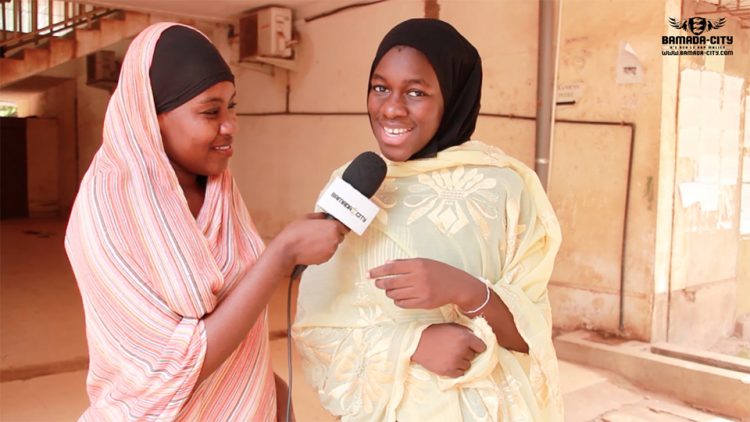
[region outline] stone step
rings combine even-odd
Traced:
[[[600,368],[617,373],[639,387],[670,396],[700,408],[745,420],[750,418],[750,374],[745,373],[653,353],[650,344],[632,341],[616,345],[607,344],[594,333],[579,331],[560,335],[553,339],[558,358],[581,364]]]
[[[88,55],[118,42],[123,39],[134,36],[150,24],[150,16],[139,12],[124,11],[116,16],[100,20],[90,28],[78,28],[69,36],[65,38],[51,38],[45,47],[30,47],[20,51],[12,57],[0,59],[0,87],[4,87],[20,80],[41,72],[70,60]]]

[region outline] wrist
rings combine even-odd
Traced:
[[[297,263],[297,256],[293,247],[293,243],[288,241],[280,234],[269,243],[264,254],[270,256],[284,272],[290,274]]]
[[[489,302],[491,291],[488,280],[481,278],[477,278],[471,277],[471,281],[465,285],[465,288],[461,290],[463,294],[461,300],[455,303],[459,310],[465,314],[478,315],[481,311]]]
[[[481,305],[485,298],[485,285],[482,281],[470,275],[466,280],[466,282],[461,284],[461,287],[454,304],[463,310],[470,309],[474,309]]]

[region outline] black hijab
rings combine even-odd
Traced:
[[[438,152],[469,140],[475,129],[480,107],[482,76],[481,59],[473,45],[448,23],[434,19],[415,18],[402,22],[388,32],[379,46],[370,71],[370,78],[381,59],[391,48],[401,45],[415,48],[425,55],[435,71],[444,101],[444,113],[437,132],[425,147],[413,155],[410,159],[434,157]],[[368,96],[371,87],[368,82]]]
[[[150,70],[150,80],[157,114],[172,110],[187,102],[205,90],[219,82],[227,81],[234,82],[234,77],[229,67],[213,44],[201,33],[194,29],[180,25],[175,25],[163,31],[155,47]]]

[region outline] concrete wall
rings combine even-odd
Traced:
[[[42,92],[21,95],[15,94],[13,99],[18,105],[18,117],[37,117],[47,119],[55,119],[57,138],[48,150],[44,145],[46,135],[42,137],[35,136],[33,142],[39,141],[43,143],[29,150],[30,165],[34,164],[45,172],[44,183],[40,183],[35,187],[33,196],[39,196],[38,204],[45,203],[46,213],[53,212],[62,215],[66,215],[72,205],[78,187],[77,168],[76,121],[75,101],[76,95],[76,84],[72,79],[66,80],[61,78],[60,83]],[[57,205],[53,207],[49,202],[52,196],[57,197]],[[50,171],[54,168],[54,177]]]
[[[555,320],[560,327],[570,329],[578,327],[618,332],[620,292],[620,267],[623,263],[622,239],[623,223],[627,224],[624,258],[624,335],[641,339],[650,339],[654,283],[656,201],[662,91],[662,63],[660,38],[665,30],[665,3],[622,0],[595,2],[580,0],[565,0],[563,8],[558,85],[579,85],[580,95],[573,105],[557,106],[556,118],[578,121],[627,122],[635,126],[632,167],[629,181],[627,175],[630,130],[628,126],[580,124],[557,125],[554,139],[550,193],[563,228],[563,243],[550,288]],[[622,66],[621,57],[632,53],[640,64],[634,83],[618,80],[618,67]],[[568,172],[577,165],[606,172],[587,172],[588,180],[582,182],[574,193],[564,189]],[[556,169],[560,161],[570,161],[569,167]],[[629,203],[626,210],[624,197],[629,191]],[[572,194],[582,195],[578,200],[569,200]]]
[[[736,20],[727,18],[727,24],[716,32],[717,35],[732,35],[734,39],[732,56],[693,56],[680,59],[680,91],[675,172],[675,193],[668,338],[672,342],[690,346],[704,347],[712,345],[718,338],[732,333],[735,319],[741,270],[737,265],[737,258],[747,254],[740,249],[739,222],[739,195],[742,104],[750,74],[750,31],[742,28]],[[698,186],[709,190],[699,196],[700,202],[691,201],[690,186]],[[696,15],[695,4],[687,0],[683,6],[683,18]]]
[[[738,287],[736,316],[738,317],[745,314],[750,314],[750,237],[744,237],[740,243],[738,258]]]
[[[29,215],[33,217],[42,216],[56,216],[59,211],[59,138],[58,123],[56,119],[32,118],[27,120],[26,132],[27,142],[27,178]]]

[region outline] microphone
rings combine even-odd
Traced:
[[[374,152],[366,151],[356,157],[345,170],[341,178],[332,182],[322,196],[317,205],[324,209],[326,219],[336,219],[360,235],[380,209],[369,200],[379,188],[385,178],[387,170],[386,164],[382,158]],[[308,265],[297,265],[294,269],[291,278],[293,280],[299,277]]]

